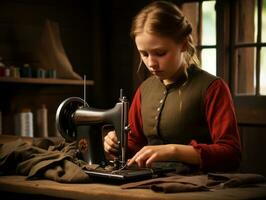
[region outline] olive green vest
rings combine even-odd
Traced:
[[[165,144],[169,143],[182,144],[188,144],[193,139],[200,143],[211,143],[211,139],[205,115],[204,96],[207,89],[214,80],[218,78],[192,65],[187,69],[187,75],[184,73],[179,79],[179,81],[170,85],[166,86],[156,77],[152,76],[145,80],[140,87],[141,93],[141,110],[143,125],[143,130],[149,145],[158,144]]]

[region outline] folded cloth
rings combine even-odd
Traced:
[[[266,182],[266,178],[260,174],[230,173],[209,173],[211,174],[192,175],[186,176],[180,175],[158,178],[147,180],[129,183],[121,185],[121,189],[141,188],[145,188],[150,189],[157,192],[172,193],[181,192],[204,191],[208,191],[217,189],[221,189],[231,187],[240,187],[250,185],[248,186]]]
[[[50,145],[55,143],[52,141],[47,141],[43,142],[39,141],[31,145],[27,143],[20,139],[4,144],[0,147],[0,172],[2,175],[11,174],[18,174],[28,176],[28,179],[46,178],[54,180],[60,182],[86,182],[90,181],[89,176],[82,170],[82,166],[86,164],[85,162],[78,159],[76,155],[76,146],[75,142],[71,143],[67,143],[61,141],[53,146]],[[37,145],[44,146],[49,149],[44,149],[33,145]]]
[[[143,188],[152,189],[153,191],[169,193],[180,192],[202,191],[204,191],[208,190],[207,184],[208,178],[207,180],[207,176],[202,175],[188,176],[179,175],[175,175],[173,176],[158,178],[156,178],[142,181],[129,183],[121,185],[122,190],[123,189],[138,188]]]
[[[249,186],[253,184],[256,184],[266,182],[266,178],[263,176],[259,174],[247,173],[209,173],[208,175],[209,179],[208,186],[209,186],[215,189],[229,188],[236,187],[242,187]],[[217,184],[212,184],[215,182]]]

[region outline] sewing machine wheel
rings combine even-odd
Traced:
[[[78,97],[72,97],[65,99],[59,106],[56,113],[56,125],[57,129],[64,138],[68,141],[74,141],[76,138],[76,128],[74,123],[72,120],[72,114],[79,108],[84,106],[84,100]],[[85,106],[88,106],[87,102]]]

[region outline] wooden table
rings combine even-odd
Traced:
[[[173,200],[209,200],[207,199],[216,200],[248,199],[266,199],[266,184],[259,185],[259,187],[239,188],[234,188],[203,192],[172,193],[172,194],[159,193],[148,189],[121,189],[119,185],[104,184],[98,183],[87,183],[79,184],[61,183],[50,180],[36,180],[32,181],[26,180],[26,176],[17,176],[0,176],[0,189],[1,199],[3,199],[3,195],[7,195],[6,199],[17,199],[22,200],[27,199],[64,199],[109,200],[158,200],[162,199]],[[17,136],[0,135],[0,143],[3,144],[18,138]],[[21,138],[30,144],[32,142],[32,138]]]
[[[161,199],[178,200],[180,199],[185,200],[203,200],[213,199],[217,200],[238,199],[266,199],[266,184],[259,186],[261,187],[239,188],[234,188],[218,190],[214,191],[200,192],[174,193],[170,194],[158,193],[148,189],[121,189],[118,185],[114,185],[95,183],[73,184],[66,184],[48,180],[36,180],[32,181],[26,180],[26,176],[0,176],[0,193],[8,196],[8,199],[65,199],[108,200],[135,200],[139,199],[144,200],[157,200]]]

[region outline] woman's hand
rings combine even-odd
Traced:
[[[110,131],[104,138],[104,149],[108,156],[109,156],[113,159],[116,158],[118,151],[119,147],[117,137],[115,131]]]
[[[175,156],[174,155],[175,150],[174,145],[168,144],[170,145],[162,145],[146,146],[144,147],[133,156],[128,162],[128,164],[129,166],[135,163],[140,167],[151,167],[152,162],[157,161],[173,161]]]
[[[199,165],[200,163],[200,157],[199,152],[197,152],[191,145],[169,144],[165,144],[167,145],[162,145],[146,146],[144,147],[139,151],[128,161],[127,165],[129,166],[134,164],[135,163],[140,167],[151,167],[151,164],[156,161],[178,161],[186,163],[195,165]]]

